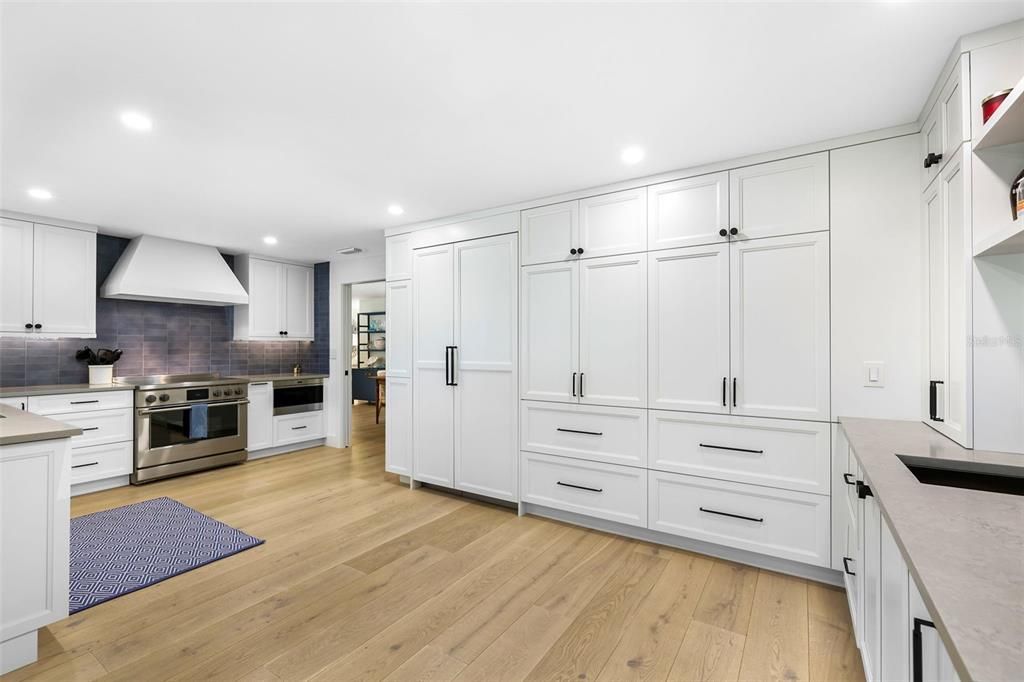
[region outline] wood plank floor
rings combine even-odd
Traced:
[[[128,487],[74,498],[74,516],[166,495],[267,541],[263,545],[82,612],[47,628],[40,637],[41,661],[3,677],[4,682],[20,680],[523,680],[864,680],[842,592],[816,583],[536,518],[516,516],[513,511],[425,489],[411,491],[383,470],[383,423],[375,426],[372,405],[355,409],[352,449],[317,448],[140,487]]]

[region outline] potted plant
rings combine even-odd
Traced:
[[[113,384],[113,366],[120,358],[123,352],[119,349],[99,349],[95,352],[88,346],[76,352],[76,359],[80,361],[88,361],[89,383],[93,385]]]

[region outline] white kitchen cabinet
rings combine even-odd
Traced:
[[[881,568],[881,603],[880,614],[882,643],[879,662],[880,680],[887,682],[910,682],[911,637],[912,629],[908,624],[909,602],[909,576],[907,567],[900,550],[888,525],[883,518],[881,525],[881,548],[880,552]]]
[[[866,492],[861,502],[862,507],[860,529],[863,535],[862,544],[862,557],[857,569],[862,576],[861,583],[863,603],[861,625],[862,629],[861,646],[862,657],[866,679],[870,682],[881,682],[881,653],[883,643],[881,625],[882,591],[881,528],[883,522],[881,518],[879,505],[873,495],[867,492],[870,487],[861,487]]]
[[[28,410],[35,414],[46,416],[93,412],[100,410],[115,410],[120,409],[131,410],[134,404],[133,399],[134,395],[131,390],[105,391],[40,395],[29,396],[28,401]]]
[[[969,81],[970,59],[969,54],[962,54],[955,64],[926,118],[922,131],[922,186],[927,187],[956,153],[962,143],[971,139],[970,123],[971,115],[967,85]]]
[[[575,259],[576,255],[575,251],[579,246],[579,201],[569,201],[551,205],[539,207],[522,211],[520,225],[521,253],[521,265],[530,265]]]
[[[579,372],[578,391],[581,403],[628,407],[645,407],[647,402],[647,365],[644,351],[647,346],[647,254],[632,254],[581,261],[579,267],[580,288],[579,307]]]
[[[579,367],[579,286],[578,263],[562,262],[524,267],[521,271],[521,293],[522,309],[520,335],[521,397],[525,399],[564,402],[578,402],[577,384]]]
[[[712,244],[728,241],[729,195],[729,172],[721,172],[648,186],[648,250],[652,250]]]
[[[578,257],[589,258],[644,251],[647,247],[647,188],[633,189],[586,198],[579,201],[579,226]]]
[[[313,314],[314,296],[313,267],[248,256],[238,256],[235,263],[235,272],[249,296],[249,304],[235,306],[235,326],[234,339],[239,340],[314,340]]]
[[[412,279],[412,235],[410,233],[386,238],[386,280],[391,281]]]
[[[971,155],[965,143],[943,167],[938,176],[923,196],[923,220],[927,245],[927,350],[928,354],[927,413],[926,423],[964,447],[973,448],[973,382],[970,344],[973,270],[969,185]]]
[[[729,171],[730,187],[730,230],[735,229],[737,238],[746,239],[829,230],[829,180],[828,151],[740,168]]]
[[[324,414],[322,410],[275,416],[273,420],[274,428],[274,446],[280,446],[323,438],[325,434],[324,427]]]
[[[0,332],[32,333],[73,337],[95,337],[96,289],[96,234],[90,231],[5,219],[0,222],[0,263],[4,272],[0,275]]]
[[[647,366],[649,395],[648,404],[652,408],[728,413],[729,341],[729,244],[717,244],[648,253],[649,330]]]
[[[73,485],[130,475],[133,470],[134,441],[129,441],[74,447],[71,451],[71,474],[70,481]]]
[[[0,404],[6,405],[21,410],[26,410],[27,406],[27,397],[10,397],[0,399]]]
[[[413,340],[412,325],[412,283],[410,279],[388,281],[386,289],[387,332],[386,367],[386,390],[385,469],[390,472],[406,476],[412,473],[412,344]]]
[[[255,382],[248,384],[247,394],[249,401],[247,412],[247,448],[250,452],[272,447],[274,443],[273,404],[273,386],[270,381],[264,382]]]
[[[521,401],[521,449],[533,452],[644,468],[647,464],[647,411],[638,409],[580,405],[571,405],[532,401]]]
[[[911,678],[925,682],[960,682],[960,678],[934,624],[934,620],[926,606],[915,581],[911,579],[909,583],[909,603],[910,609],[908,627],[911,631],[912,648],[911,665]],[[915,659],[919,656],[921,666],[920,671],[914,669]],[[920,652],[913,653],[916,647]]]
[[[829,266],[828,233],[810,233],[769,239],[738,242],[731,245],[731,324],[730,363],[733,381],[730,387],[732,414],[826,421],[830,419],[829,370]]]

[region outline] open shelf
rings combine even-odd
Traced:
[[[974,151],[1012,144],[1024,143],[1024,77],[1014,87],[1010,93],[982,129],[981,133],[973,146]]]
[[[974,257],[1024,253],[1024,217],[1022,217],[993,234],[976,245],[974,252]]]

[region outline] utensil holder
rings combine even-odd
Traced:
[[[89,365],[89,385],[108,385],[113,383],[113,365]]]

